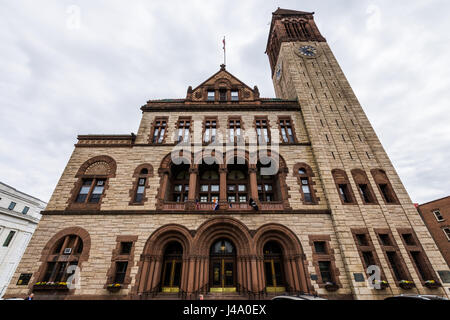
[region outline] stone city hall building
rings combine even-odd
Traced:
[[[37,299],[132,299],[172,298],[194,299],[203,293],[207,298],[261,298],[280,293],[314,293],[333,299],[381,299],[392,294],[417,293],[448,295],[448,266],[419,215],[328,45],[313,20],[313,13],[278,9],[273,14],[266,48],[277,98],[261,98],[257,87],[250,87],[228,72],[223,64],[220,70],[194,89],[190,86],[184,99],[149,100],[142,108],[142,118],[137,135],[80,135],[72,155],[57,185],[34,235],[7,291],[6,296],[24,296],[34,291]],[[366,270],[372,265],[380,266],[380,275],[375,289]],[[172,152],[180,141],[185,149]],[[76,278],[80,285],[66,287]],[[267,174],[268,167],[276,167],[274,174]]]

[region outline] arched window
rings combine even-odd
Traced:
[[[388,204],[398,204],[398,199],[387,176],[385,171],[380,169],[372,169],[371,173],[376,183],[385,203]]]
[[[264,168],[269,169],[270,167],[270,163],[266,165],[261,164],[261,162],[257,162],[257,183],[258,197],[261,202],[268,202],[279,201],[280,197],[280,189],[278,175],[278,169],[276,174],[264,174],[271,170],[264,170]]]
[[[146,189],[149,188],[149,179],[153,173],[153,167],[149,164],[144,164],[137,167],[133,175],[135,181],[133,187],[130,191],[131,200],[130,203],[132,205],[136,205],[143,204],[147,199],[145,196]]]
[[[372,188],[366,174],[363,170],[359,169],[355,169],[351,171],[354,180],[364,204],[376,204],[377,202]]]
[[[100,207],[101,201],[104,195],[104,192],[107,187],[109,178],[115,177],[116,163],[110,156],[97,156],[87,161],[81,166],[76,175],[79,179],[76,184],[72,192],[71,200],[69,205],[70,209],[81,209],[85,208],[90,209],[97,209]]]
[[[249,188],[248,173],[248,166],[245,164],[237,164],[241,162],[239,162],[235,158],[234,164],[230,164],[227,166],[228,170],[227,179],[227,199],[229,203],[234,203],[236,202],[241,203],[245,203],[249,200],[248,193]]]
[[[72,234],[61,237],[50,250],[48,257],[47,255],[45,270],[40,279],[40,282],[65,282],[69,276],[75,272],[75,270],[70,270],[69,267],[78,265],[80,257],[83,252],[83,241],[79,236]],[[68,271],[72,271],[69,274]]]
[[[342,204],[356,204],[356,201],[347,175],[345,171],[340,169],[335,169],[331,171],[336,185],[338,193],[340,197]]]
[[[185,164],[179,165],[172,165],[171,170],[171,177],[169,187],[171,190],[171,197],[168,201],[181,202],[186,202],[188,198],[189,186],[189,165]]]
[[[218,170],[218,165],[209,165],[203,164],[199,166],[199,201],[204,203],[207,202],[217,202],[219,199],[219,190],[220,182]]]
[[[270,292],[281,292],[285,291],[284,284],[284,279],[282,263],[282,250],[280,246],[277,242],[273,241],[268,241],[264,246],[263,250],[264,258],[264,267],[266,283],[266,290]]]
[[[314,174],[310,166],[304,163],[299,163],[294,166],[294,174],[297,178],[300,186],[300,191],[302,198],[303,204],[316,204],[317,200],[314,191],[312,178]]]
[[[174,241],[169,243],[164,251],[163,267],[162,278],[162,292],[178,292],[180,287],[181,282],[182,268],[182,262],[183,248],[179,242]]]

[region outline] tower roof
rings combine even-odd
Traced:
[[[283,9],[279,7],[278,8],[275,12],[271,13],[274,15],[311,15],[315,13],[313,12],[308,12],[293,10],[287,9]]]

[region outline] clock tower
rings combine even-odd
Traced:
[[[331,218],[344,268],[340,273],[343,286],[350,289],[354,297],[359,297],[368,288],[364,277],[369,277],[367,267],[374,264],[380,267],[381,277],[389,282],[392,294],[401,293],[402,278],[413,279],[417,289],[427,286],[425,278],[434,278],[444,270],[448,269],[402,183],[398,175],[329,46],[314,22],[314,13],[282,9],[278,8],[273,14],[266,50],[269,59],[276,96],[281,99],[297,99],[304,122],[304,126],[311,143],[311,155],[318,171],[326,202],[331,212]],[[423,248],[433,248],[426,256]]]

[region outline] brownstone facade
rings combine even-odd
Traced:
[[[450,196],[419,205],[418,210],[424,222],[436,243],[443,256],[446,261],[448,266],[450,266]]]
[[[165,298],[196,299],[200,293],[211,299],[221,294],[234,294],[236,298],[267,298],[275,294],[304,292],[336,299],[380,299],[393,294],[413,292],[447,295],[449,284],[439,276],[449,269],[415,208],[325,40],[316,27],[312,13],[280,9],[273,13],[267,48],[277,98],[261,98],[257,87],[250,87],[228,72],[223,64],[219,71],[195,88],[189,87],[185,99],[151,100],[141,107],[142,117],[137,135],[81,135],[7,292],[7,296],[24,296],[35,290],[37,299],[154,299]],[[382,280],[390,284],[381,290],[372,287],[367,272],[368,264],[379,266]],[[21,273],[32,273],[29,285],[15,285]]]

